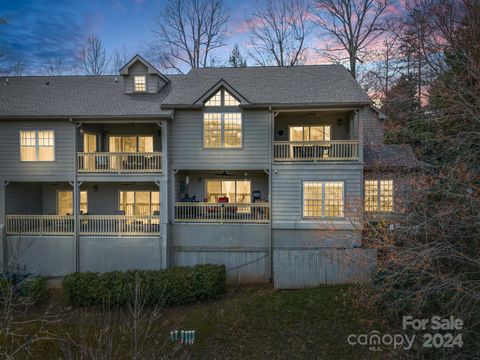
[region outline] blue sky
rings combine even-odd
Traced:
[[[26,73],[38,73],[38,69],[50,58],[75,59],[89,34],[96,33],[101,37],[109,53],[125,45],[130,52],[146,54],[150,43],[153,39],[151,31],[155,19],[165,4],[165,0],[25,0],[0,0],[0,15],[7,18],[7,25],[0,26],[0,53],[4,53],[3,66],[20,61],[25,63]],[[242,24],[245,18],[251,15],[250,0],[237,1],[229,0],[225,1],[231,12],[232,33],[227,50],[236,42],[242,42],[245,37],[244,33],[236,31],[235,26]]]
[[[99,34],[109,54],[125,46],[130,54],[140,53],[148,58],[148,48],[153,39],[151,30],[157,17],[165,5],[166,0],[0,0],[0,16],[7,17],[7,25],[0,25],[0,54],[5,54],[0,60],[0,69],[4,69],[17,62],[23,62],[25,66],[24,74],[40,74],[41,67],[51,58],[61,58],[68,65],[67,72],[71,72],[71,65],[75,62],[86,39],[91,34]],[[244,45],[248,39],[246,31],[245,20],[252,15],[253,8],[259,0],[224,0],[229,8],[231,16],[229,27],[230,36],[227,46],[221,49],[217,55],[220,60],[226,61],[230,51],[234,44]],[[317,36],[317,32],[313,30],[308,39],[310,50],[310,63],[319,61],[315,57],[316,51],[323,43]],[[393,14],[404,6],[405,0],[394,0]]]

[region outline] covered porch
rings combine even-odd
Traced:
[[[201,171],[190,171],[178,171],[175,175],[175,186],[174,219],[176,223],[268,223],[270,218],[269,195],[269,176],[262,170],[234,171],[221,170]]]
[[[79,124],[77,139],[77,164],[78,172],[82,174],[122,173],[162,173],[162,127],[160,123],[145,123],[141,122],[123,123],[88,123]]]
[[[294,111],[286,110],[275,113],[274,126],[273,161],[278,162],[355,161],[360,160],[360,153],[358,123],[358,117],[354,110],[328,110]]]
[[[6,235],[51,236],[72,236],[76,234],[83,236],[157,236],[161,234],[160,201],[160,194],[159,187],[154,183],[83,183],[79,190],[79,213],[75,214],[74,209],[73,188],[71,184],[62,182],[50,183],[39,184],[25,183],[10,183],[6,189]],[[17,201],[23,205],[17,205]]]

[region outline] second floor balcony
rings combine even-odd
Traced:
[[[332,140],[328,141],[274,141],[274,161],[283,161],[287,162],[292,161],[334,161],[355,160],[359,160],[359,140]]]
[[[340,110],[310,111],[300,110],[294,111],[278,112],[275,116],[274,127],[273,162],[314,162],[337,161],[361,161],[361,151],[360,147],[358,118],[353,110]]]
[[[112,124],[108,123],[92,124],[82,124],[80,132],[83,141],[78,141],[77,164],[78,173],[85,174],[115,174],[138,173],[153,173],[158,174],[162,172],[162,150],[161,129],[155,124],[143,123]]]
[[[162,156],[161,152],[103,152],[81,153],[81,152],[77,154],[77,164],[79,173],[162,173]]]

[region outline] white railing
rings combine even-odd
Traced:
[[[92,153],[77,153],[78,172],[83,173],[141,173],[150,172],[157,173],[162,171],[162,157],[160,152],[125,153],[117,152],[96,152]]]
[[[268,223],[270,214],[269,203],[234,204],[226,203],[227,204],[191,202],[177,202],[175,205],[175,222],[205,223]]]
[[[80,215],[79,220],[79,231],[80,235],[124,235],[128,236],[151,235],[160,235],[160,218],[158,215],[154,216],[122,215]]]
[[[124,235],[129,236],[156,235],[160,235],[160,219],[159,215],[152,216],[106,215],[79,215],[79,235],[107,235],[120,236]],[[74,216],[46,215],[6,215],[6,235],[74,235]]]
[[[331,141],[274,141],[274,161],[318,161],[351,160],[359,160],[359,140],[333,140]]]
[[[73,235],[74,231],[74,216],[45,215],[6,215],[6,233],[9,235]]]

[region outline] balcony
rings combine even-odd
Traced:
[[[79,235],[90,236],[153,236],[160,235],[160,224],[159,215],[79,215]],[[6,235],[13,235],[50,236],[72,236],[74,233],[74,216],[70,215],[65,216],[55,215],[6,215]]]
[[[120,174],[127,173],[162,173],[162,154],[159,152],[94,152],[90,153],[78,153],[77,155],[78,173],[116,173]]]
[[[175,202],[175,222],[180,223],[268,223],[270,211],[269,203],[251,203],[247,204],[221,203],[189,202]]]
[[[274,141],[274,154],[273,152],[274,161],[279,162],[301,162],[310,161],[314,162],[333,161],[359,161],[359,140],[331,140],[329,141]]]

